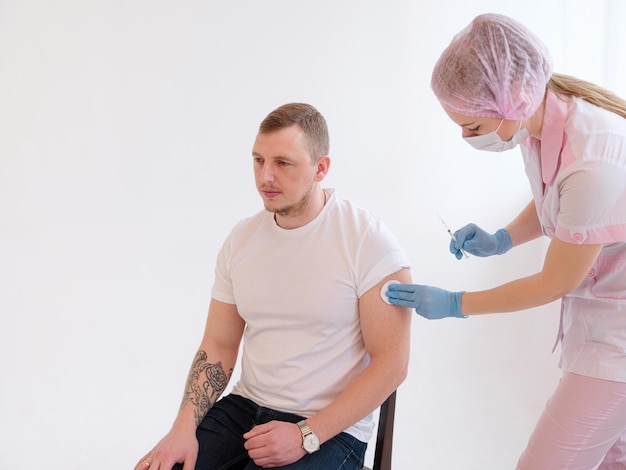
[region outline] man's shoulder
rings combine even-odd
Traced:
[[[337,214],[341,219],[342,225],[348,223],[353,223],[361,228],[364,224],[370,226],[377,226],[382,224],[381,218],[369,210],[357,203],[351,200],[338,198],[336,202]]]
[[[268,211],[262,210],[255,214],[238,220],[231,229],[228,237],[231,241],[237,240],[246,239],[252,236],[263,226],[264,222],[268,216]]]
[[[265,210],[261,210],[255,214],[243,218],[238,221],[233,228],[233,230],[238,229],[244,229],[247,227],[255,226],[259,224],[263,223],[268,216],[269,212]]]

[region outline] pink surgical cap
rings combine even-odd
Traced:
[[[431,80],[431,86],[440,103],[446,110],[473,117],[495,117],[510,120],[523,120],[531,117],[541,104],[552,72],[552,65],[548,50],[538,38],[521,24],[503,15],[493,14],[485,14],[476,17],[471,24],[456,35],[440,57],[434,68]]]

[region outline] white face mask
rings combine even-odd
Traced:
[[[524,128],[523,130],[521,127],[522,121],[520,121],[520,127],[510,140],[503,141],[497,133],[504,120],[503,118],[496,130],[484,135],[469,137],[464,137],[465,141],[478,150],[498,152],[509,150],[515,147],[530,135],[528,129]]]

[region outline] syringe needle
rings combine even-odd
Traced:
[[[452,240],[456,242],[457,240],[455,236],[449,227],[439,214],[437,213],[438,216],[442,223],[446,229]],[[460,250],[463,254],[465,258],[468,258],[469,256],[461,247]]]

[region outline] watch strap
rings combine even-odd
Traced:
[[[304,437],[309,434],[313,433],[313,432],[306,422],[306,420],[301,420],[301,421],[297,423],[301,431],[303,437]]]

